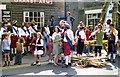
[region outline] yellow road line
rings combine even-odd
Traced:
[[[10,66],[2,67],[2,70],[11,69],[24,67],[28,67],[32,65],[30,64],[24,64],[20,65],[16,65]],[[41,62],[41,64],[46,64],[50,62],[48,62]]]

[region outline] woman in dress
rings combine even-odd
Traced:
[[[60,30],[58,26],[56,26],[55,29],[55,31],[52,36],[53,42],[53,54],[55,55],[54,60],[54,65],[57,66],[58,66],[58,58],[59,54],[62,50],[60,46],[60,41],[62,40],[61,37]]]

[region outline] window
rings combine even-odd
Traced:
[[[30,21],[35,20],[36,23],[35,24],[39,26],[44,26],[44,12],[26,12],[25,10],[24,15],[24,22],[32,22]]]
[[[98,14],[86,14],[86,18],[87,22],[86,20],[86,25],[91,25],[95,26],[99,24],[101,17],[101,13],[96,13]]]

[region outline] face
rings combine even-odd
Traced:
[[[114,28],[112,27],[114,26],[109,26],[110,29]]]
[[[37,34],[37,38],[40,38],[40,36],[41,35]]]
[[[23,21],[22,24],[23,27],[25,25]]]
[[[4,24],[5,27],[7,27],[7,24]]]
[[[8,39],[8,36],[5,36],[5,39]]]
[[[68,16],[71,14],[67,13],[67,17]]]
[[[87,26],[86,29],[87,30],[88,30]]]
[[[20,42],[20,39],[18,39],[18,42]]]
[[[55,32],[58,32],[58,28],[56,26],[55,28]]]

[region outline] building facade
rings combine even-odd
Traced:
[[[35,20],[36,24],[36,25],[40,26],[44,26],[44,24],[46,24],[50,18],[51,16],[51,15],[55,17],[56,23],[57,26],[59,21],[58,16],[64,17],[62,16],[65,16],[65,3],[64,1],[60,2],[52,2],[52,0],[43,0],[44,1],[46,1],[46,2],[27,2],[28,1],[30,0],[25,0],[23,1],[27,1],[25,2],[21,2],[22,0],[13,0],[13,2],[7,3],[1,3],[5,5],[6,5],[6,10],[2,10],[2,21],[5,20],[7,20],[11,22],[14,20],[17,20],[18,22],[19,27],[21,24],[21,22],[32,22],[30,21]],[[33,0],[35,1],[37,0]],[[41,1],[42,1],[42,0],[39,0]],[[48,3],[47,1],[49,1]]]

